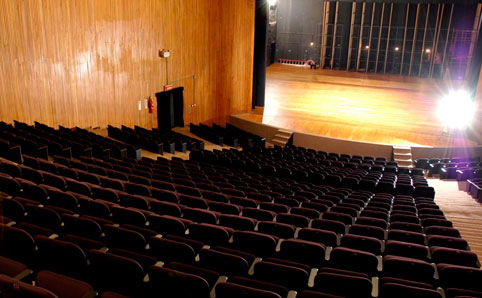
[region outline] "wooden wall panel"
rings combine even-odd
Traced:
[[[157,126],[157,114],[148,114],[143,99],[160,91],[167,81],[172,82],[175,87],[184,85],[184,122],[225,123],[230,114],[248,111],[251,106],[252,79],[254,40],[254,0],[77,0],[0,0],[0,120],[8,122],[18,120],[30,123],[38,121],[54,126],[58,125],[88,127],[112,125],[138,125],[149,128]],[[168,60],[168,75],[166,75],[166,60],[158,58],[158,49],[171,49],[171,56]],[[142,100],[142,111],[137,110],[138,100]],[[197,105],[190,109],[191,104]]]

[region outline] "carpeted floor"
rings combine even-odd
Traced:
[[[473,252],[477,253],[479,259],[482,258],[482,204],[479,203],[466,192],[459,189],[459,183],[454,180],[441,180],[437,178],[433,178],[428,181],[430,185],[434,187],[436,192],[435,201],[443,211],[448,220],[452,221],[454,225],[460,232],[463,238],[468,241],[470,247]],[[462,184],[460,188],[464,188]]]

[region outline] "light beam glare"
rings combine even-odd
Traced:
[[[462,129],[468,126],[471,122],[473,118],[475,109],[475,105],[470,96],[467,92],[462,90],[452,91],[441,99],[438,105],[438,115],[441,120],[446,127],[451,128],[458,129]]]

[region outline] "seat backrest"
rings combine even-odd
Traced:
[[[49,290],[55,294],[59,297],[84,298],[90,294],[94,295],[95,294],[94,290],[91,285],[82,281],[78,280],[62,275],[53,272],[47,271],[40,271],[36,277],[37,284],[38,286]]]
[[[298,290],[303,289],[307,286],[309,274],[306,271],[300,268],[287,265],[274,263],[265,261],[262,261],[255,264],[254,272],[254,277],[257,279],[282,285],[292,290]]]
[[[332,267],[348,270],[350,270],[367,274],[370,276],[376,275],[378,271],[378,260],[376,256],[372,253],[360,250],[342,247],[335,247],[331,253],[330,259],[330,263]]]
[[[26,270],[28,270],[26,266],[24,264],[2,256],[0,256],[0,274],[2,274],[6,275],[10,277],[14,277],[22,272]]]
[[[205,279],[200,276],[175,270],[163,267],[151,266],[148,271],[149,278],[150,292],[153,294],[162,292],[168,297],[205,298],[209,297],[210,289],[209,283]]]
[[[281,243],[280,254],[283,258],[295,262],[306,264],[312,267],[318,267],[322,266],[325,262],[325,245],[319,243],[298,239],[287,239]]]
[[[91,262],[92,275],[92,279],[95,288],[104,291],[113,291],[130,296],[140,292],[143,282],[144,276],[144,272],[141,265],[132,259],[103,252],[96,250],[89,250],[89,258]]]
[[[442,296],[440,293],[432,289],[428,289],[411,286],[394,283],[384,283],[380,289],[380,296],[378,297],[385,298],[403,298],[407,297],[416,298],[441,298]]]
[[[345,297],[354,297],[367,298],[371,297],[372,285],[370,279],[364,277],[352,275],[338,273],[326,272],[320,272],[315,278],[314,284],[314,288],[319,291],[330,294],[339,295]]]
[[[0,291],[4,298],[21,298],[25,297],[48,298],[59,298],[54,293],[48,290],[41,287],[33,286],[2,274],[0,274]]]
[[[258,289],[241,285],[228,282],[223,283],[219,283],[216,287],[216,297],[221,298],[281,298],[281,296],[273,292]]]

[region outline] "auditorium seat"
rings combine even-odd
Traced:
[[[330,257],[330,267],[359,272],[364,273],[371,277],[378,275],[378,259],[374,254],[360,250],[343,247],[337,247],[332,250]]]
[[[399,241],[393,240],[387,240],[385,244],[385,255],[392,255],[423,260],[427,260],[429,253],[429,249],[425,246],[417,244]]]
[[[2,256],[0,256],[0,275],[5,275],[12,278],[19,280],[23,279],[31,274],[32,274],[32,270],[28,269],[24,264]]]
[[[423,232],[423,228],[421,224],[410,223],[404,222],[391,222],[390,225],[390,229],[398,230],[402,230],[414,232],[421,233]]]
[[[257,220],[266,221],[271,221],[275,218],[276,214],[276,212],[272,211],[259,209],[250,207],[247,207],[242,209],[242,216],[252,218]]]
[[[438,235],[428,235],[427,237],[427,241],[429,246],[434,246],[445,247],[463,250],[468,250],[468,244],[466,240],[457,237],[453,237]]]
[[[239,275],[243,276],[247,274],[250,266],[249,262],[241,256],[228,253],[223,251],[219,251],[215,249],[207,249],[203,248],[199,251],[200,265],[203,267],[214,270],[222,275],[231,276]]]
[[[307,287],[309,274],[308,272],[298,267],[270,262],[266,261],[261,261],[256,263],[254,267],[254,278],[264,281],[277,284],[284,286],[290,290],[294,290],[298,291]]]
[[[353,234],[363,236],[372,237],[381,240],[385,240],[386,236],[386,230],[383,229],[379,227],[366,225],[357,224],[353,224],[350,228],[349,230],[349,234]]]
[[[19,298],[29,296],[27,297],[50,298],[59,298],[54,293],[48,290],[41,287],[31,285],[7,276],[0,273],[0,291],[3,295],[5,297]]]
[[[343,247],[355,249],[364,251],[369,252],[376,255],[382,255],[382,241],[376,238],[351,234],[345,234],[341,239],[340,246]]]
[[[447,289],[460,289],[473,291],[478,292],[482,292],[482,285],[478,282],[482,276],[482,270],[476,268],[457,265],[447,264],[437,264],[437,268],[439,276],[440,285],[447,291]],[[468,294],[469,297],[473,295]]]
[[[388,232],[387,240],[395,240],[412,243],[423,245],[425,245],[425,235],[421,233],[413,232],[404,230],[390,229]]]
[[[325,245],[318,243],[310,241],[298,239],[288,239],[281,242],[280,251],[280,257],[284,259],[308,265],[312,267],[318,267],[322,266],[325,262]]]
[[[457,265],[478,268],[480,268],[480,264],[478,258],[476,254],[470,251],[462,250],[451,248],[441,247],[435,246],[431,246],[430,250],[433,262],[438,263],[444,263]]]
[[[383,257],[383,272],[384,276],[388,277],[392,277],[404,279],[412,281],[423,282],[427,283],[432,284],[434,280],[434,267],[429,263],[422,260],[396,256],[388,255]]]
[[[163,267],[185,273],[192,274],[200,277],[204,279],[208,283],[209,287],[209,288],[213,288],[215,284],[219,278],[219,273],[212,270],[207,269],[192,265],[185,264],[177,262],[170,262],[165,266]]]
[[[278,242],[278,237],[261,233],[248,231],[235,231],[233,235],[233,248],[248,252],[260,257],[265,257],[273,255]]]
[[[384,298],[403,298],[407,297],[420,298],[441,298],[443,297],[439,292],[432,289],[421,288],[413,286],[411,286],[395,283],[383,283],[380,288],[380,293],[379,297]]]
[[[218,284],[215,289],[216,297],[221,298],[281,298],[283,297],[274,292],[259,289],[229,282],[224,282]]]
[[[168,297],[204,298],[208,298],[211,289],[207,281],[200,276],[164,267],[151,266],[148,270],[149,280],[149,291],[151,296],[154,296],[159,293],[162,293]]]
[[[320,219],[316,219],[312,221],[311,226],[312,228],[317,229],[325,230],[334,232],[338,234],[345,234],[346,230],[346,227],[344,222],[340,221],[338,221],[336,216],[335,215],[334,219],[324,219],[326,218]]]
[[[221,214],[219,218],[219,225],[224,226],[232,228],[236,230],[244,230],[253,231],[256,225],[257,221],[254,219],[248,217],[226,214]]]
[[[149,241],[150,249],[150,253],[155,257],[160,260],[164,262],[177,261],[191,263],[193,262],[196,254],[195,250],[189,245],[185,243],[165,238],[150,237]]]
[[[187,227],[192,222],[189,220],[183,219],[172,216],[166,215],[149,215],[148,217],[149,223],[149,227],[158,233],[162,235],[170,235],[168,234],[177,235],[184,235]]]
[[[345,270],[331,272],[331,270],[324,270],[322,268],[315,278],[314,287],[317,291],[342,297],[348,297],[371,298],[372,286],[369,276],[364,275],[360,275],[354,272],[350,272]]]
[[[90,219],[71,215],[69,214],[62,214],[62,220],[64,224],[63,233],[68,234],[72,234],[89,238],[95,240],[100,240],[102,237],[102,229],[100,225],[96,222]]]
[[[103,226],[103,231],[105,234],[105,242],[109,247],[114,248],[121,248],[141,253],[145,252],[145,250],[147,243],[143,235],[136,231],[112,225],[107,224]]]
[[[120,223],[131,224],[139,226],[144,226],[146,222],[146,216],[141,212],[135,209],[130,207],[126,208],[118,206],[114,206],[110,209],[112,213],[112,218],[116,223]]]
[[[79,298],[90,297],[95,297],[97,294],[91,285],[82,281],[67,277],[57,273],[43,270],[45,271],[39,271],[36,277],[36,283],[38,287],[44,288],[50,291],[60,298],[65,297]]]
[[[234,231],[233,229],[226,227],[222,227],[217,225],[202,223],[194,223],[189,226],[189,237],[193,239],[201,241],[209,245],[227,245],[229,240],[231,237]]]
[[[296,230],[296,226],[288,224],[276,222],[268,221],[259,221],[258,224],[258,232],[263,233],[275,236],[284,239],[293,238]]]
[[[430,226],[426,228],[425,229],[425,234],[428,235],[439,235],[452,237],[461,238],[460,232],[457,229],[449,227],[441,226]]]
[[[128,296],[141,297],[145,289],[143,280],[145,274],[140,264],[131,259],[120,256],[95,250],[89,250],[89,257],[91,264],[91,272],[90,279],[95,289],[101,292],[108,291],[113,291]]]
[[[388,226],[388,224],[385,220],[377,218],[369,217],[364,217],[360,216],[362,217],[358,217],[355,223],[355,224],[359,224],[361,225],[378,227],[383,229],[386,230]]]

